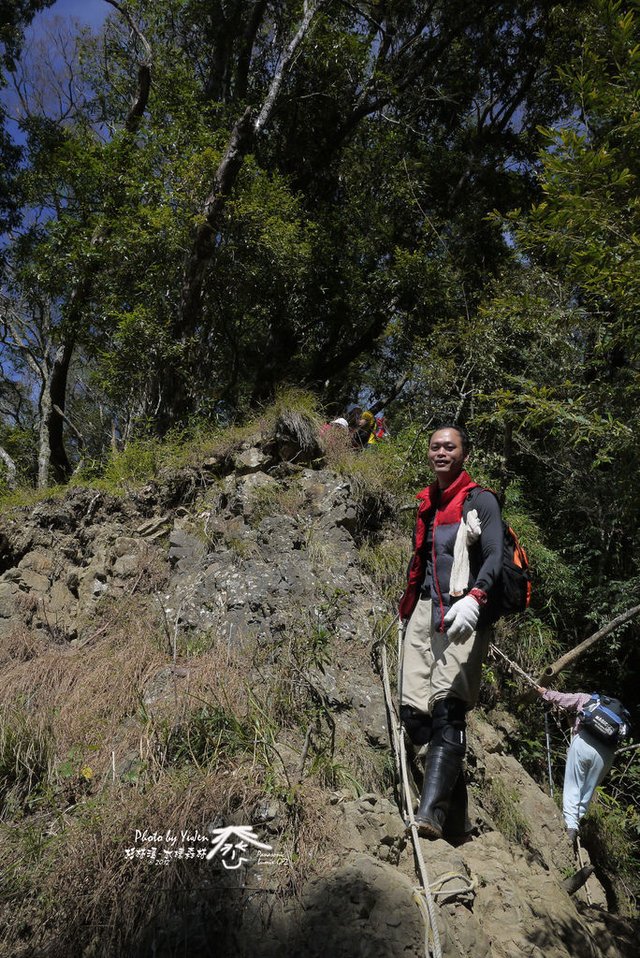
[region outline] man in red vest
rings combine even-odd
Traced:
[[[466,747],[466,713],[476,704],[484,661],[490,641],[491,590],[502,574],[503,529],[499,506],[494,493],[480,488],[463,468],[469,457],[470,443],[466,431],[455,424],[445,424],[434,432],[430,440],[428,459],[437,479],[418,494],[419,505],[414,536],[415,548],[409,569],[408,584],[398,609],[402,621],[407,621],[402,667],[402,694],[401,715],[407,735],[416,747],[428,745],[422,794],[415,818],[421,834],[427,837],[461,839],[469,829],[466,813],[467,797],[462,765]]]

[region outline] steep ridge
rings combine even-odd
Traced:
[[[169,473],[125,498],[83,487],[0,519],[0,664],[3,711],[3,857],[9,864],[2,899],[2,955],[250,955],[425,956],[425,922],[415,899],[417,880],[413,850],[398,809],[383,692],[373,647],[392,615],[364,568],[361,547],[367,534],[383,539],[396,505],[382,489],[373,492],[290,444],[285,451],[254,438],[196,468]],[[594,877],[572,897],[562,883],[577,867],[556,805],[509,752],[516,726],[507,714],[478,710],[471,721],[468,766],[475,838],[457,849],[442,841],[421,843],[437,904],[442,953],[449,958],[631,958],[637,950],[634,923],[608,913],[605,892]],[[47,769],[28,789],[7,758],[18,712],[32,732],[45,710],[53,725]],[[241,866],[203,857],[224,828],[232,829],[228,852]],[[76,855],[67,890],[53,877],[70,849]],[[180,846],[184,855],[162,869],[157,860]],[[33,872],[25,861],[26,832],[31,836]],[[238,829],[249,827],[253,838],[241,848]],[[102,654],[103,686],[92,677]],[[104,809],[119,809],[118,828]],[[162,786],[167,801],[152,798]]]

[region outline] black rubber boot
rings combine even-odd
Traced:
[[[453,845],[463,844],[469,837],[474,829],[468,816],[468,798],[464,770],[461,770],[451,793],[449,809],[442,831],[443,837]]]
[[[426,837],[437,839],[443,837],[443,831],[449,810],[452,794],[462,771],[463,755],[444,744],[437,746],[431,744],[426,756],[423,788],[419,806],[415,816],[415,820],[420,834]]]

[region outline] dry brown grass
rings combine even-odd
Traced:
[[[19,704],[30,712],[50,716],[58,754],[63,755],[75,746],[98,746],[95,756],[96,772],[101,772],[111,760],[111,746],[124,720],[136,707],[145,684],[167,662],[156,636],[149,629],[148,613],[144,601],[134,601],[113,611],[113,617],[95,626],[95,642],[77,648],[43,643],[40,637],[27,638],[23,630],[20,636],[24,646],[12,636],[3,643],[2,682],[0,688],[0,702],[5,705]]]
[[[98,956],[149,954],[149,939],[180,921],[189,925],[191,908],[200,921],[204,914],[213,934],[222,936],[236,897],[220,895],[211,885],[211,865],[207,862],[173,860],[165,865],[127,859],[125,849],[134,847],[135,830],[205,832],[208,822],[249,824],[253,807],[265,797],[266,767],[249,754],[231,759],[222,755],[214,768],[157,768],[152,782],[142,788],[107,782],[96,795],[84,798],[73,808],[42,811],[0,829],[0,846],[5,878],[0,903],[0,955],[24,958],[43,953],[53,958],[88,954]],[[268,873],[275,898],[297,893],[312,866],[316,868],[331,833],[326,818],[326,794],[309,782],[298,783],[287,803],[281,802],[276,845],[286,860]]]
[[[251,809],[268,794],[280,796],[279,847],[286,860],[269,874],[276,897],[295,893],[331,835],[325,817],[326,793],[313,781],[296,778],[296,746],[304,733],[288,735],[289,746],[275,740],[280,726],[255,697],[247,672],[250,649],[230,650],[225,636],[213,636],[206,654],[177,660],[175,669],[159,607],[149,596],[137,595],[106,605],[78,647],[61,646],[21,628],[0,642],[0,726],[9,732],[23,771],[0,829],[0,848],[5,878],[0,899],[0,956],[135,955],[155,928],[162,928],[173,914],[185,921],[210,879],[209,862],[174,861],[162,866],[125,858],[137,828],[164,831],[196,830],[217,818],[243,825],[251,822]],[[225,925],[224,904],[208,895],[208,920],[218,930]],[[128,782],[122,772],[128,761],[138,770]]]
[[[76,645],[60,644],[54,635],[21,626],[0,640],[0,733],[7,728],[9,745],[23,761],[21,777],[0,823],[0,852],[6,876],[0,897],[0,955],[97,956],[136,954],[152,928],[170,924],[172,914],[187,921],[210,877],[203,863],[173,861],[159,869],[146,861],[126,859],[136,828],[166,831],[199,830],[221,816],[226,823],[249,824],[253,807],[268,795],[279,803],[276,838],[286,860],[269,875],[276,897],[296,893],[332,841],[326,789],[348,784],[353,771],[335,761],[333,722],[308,670],[330,657],[336,637],[304,612],[282,640],[270,646],[267,662],[261,662],[250,642],[229,647],[226,634],[174,634],[150,588],[159,588],[166,568],[150,579],[151,556],[143,557],[129,595],[101,603],[99,613],[84,629]],[[212,928],[224,920],[224,905],[207,892]],[[368,787],[378,772],[361,764],[359,768]],[[305,752],[305,734],[314,722],[315,744]],[[355,746],[346,764],[358,764]]]
[[[10,632],[0,636],[0,670],[11,664],[29,661],[45,653],[51,644],[49,639],[42,633],[35,632],[22,623]],[[0,697],[3,691],[0,686]],[[5,693],[9,691],[4,688]]]
[[[168,773],[151,788],[142,791],[115,786],[71,814],[62,814],[54,819],[31,819],[4,833],[2,850],[5,874],[2,915],[5,932],[0,944],[0,955],[34,955],[46,950],[49,955],[82,955],[95,937],[95,955],[133,954],[152,924],[160,923],[174,912],[180,914],[188,889],[196,890],[212,877],[210,862],[170,860],[167,864],[127,859],[126,849],[135,847],[135,829],[179,833],[183,830],[205,832],[208,823],[249,805],[260,797],[259,780],[249,766],[221,775],[217,772],[180,779]]]
[[[246,685],[243,666],[227,649],[226,638],[213,637],[208,655],[177,661],[178,668],[174,673],[163,621],[157,604],[144,595],[109,605],[77,647],[56,645],[24,628],[0,640],[0,705],[24,709],[33,715],[46,716],[51,726],[59,760],[74,749],[90,749],[92,773],[98,777],[110,774],[116,754],[133,750],[150,752],[147,740],[153,736],[158,721],[180,722],[191,709],[211,701],[240,714],[246,710]],[[156,697],[154,703],[147,702],[150,695]],[[132,716],[138,716],[141,721],[131,721]]]

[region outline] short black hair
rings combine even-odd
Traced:
[[[449,420],[443,420],[436,425],[431,434],[432,435],[436,432],[445,429],[451,429],[456,430],[459,434],[461,439],[463,451],[465,455],[469,453],[472,445],[470,437],[466,429],[462,426]]]

